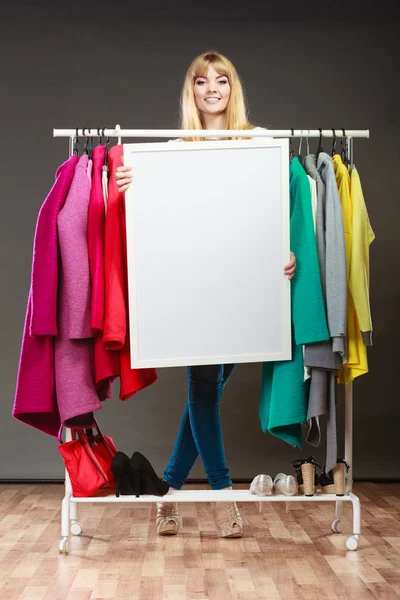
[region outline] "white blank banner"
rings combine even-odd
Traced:
[[[132,368],[286,360],[291,358],[289,282],[283,274],[283,267],[289,260],[289,219],[288,140],[254,140],[124,144],[124,163],[133,166],[133,182],[126,194],[129,307]]]

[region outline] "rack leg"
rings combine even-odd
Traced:
[[[76,507],[71,506],[76,503],[71,503],[70,499],[72,495],[72,487],[68,473],[65,469],[65,494],[62,501],[61,514],[61,538],[59,544],[59,554],[68,554],[69,548],[69,537],[70,519],[74,516],[76,519]],[[71,441],[72,437],[71,434],[71,430],[67,428],[66,431],[66,441]]]
[[[69,539],[70,513],[70,495],[66,494],[63,499],[62,503],[61,518],[61,539],[59,543],[59,554],[68,554],[69,548]]]
[[[68,537],[69,533],[70,509],[70,495],[65,495],[62,502],[61,526],[61,537]]]
[[[343,502],[341,501],[336,501],[335,517],[340,520],[343,514]]]
[[[335,518],[331,524],[331,529],[333,533],[341,533],[342,531],[342,525],[341,518],[343,514],[343,502],[341,501],[336,501],[335,514]]]
[[[350,496],[352,501],[353,509],[353,536],[349,537],[346,542],[346,546],[348,550],[357,550],[359,543],[359,538],[361,531],[361,508],[360,501],[358,497],[351,493]]]
[[[349,467],[346,479],[346,488],[347,492],[352,492],[353,476],[353,382],[345,384],[345,459]]]
[[[75,502],[70,502],[70,508],[69,506],[70,516],[70,521],[72,522],[77,521],[77,503]]]

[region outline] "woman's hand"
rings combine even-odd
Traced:
[[[129,187],[132,181],[132,167],[123,165],[116,168],[115,175],[118,190],[120,193],[125,192]],[[123,156],[122,159],[123,162]]]
[[[296,265],[296,258],[292,251],[290,254],[291,259],[289,263],[284,267],[284,274],[288,276],[289,280],[291,280],[295,273]]]

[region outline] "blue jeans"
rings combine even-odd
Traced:
[[[223,489],[232,485],[225,459],[219,408],[220,399],[225,386],[235,367],[234,363],[229,365],[204,365],[187,367],[188,375],[188,400],[182,418],[178,434],[170,461],[164,472],[164,478],[174,489],[180,489],[184,483],[196,459],[200,455],[207,477],[212,489]]]

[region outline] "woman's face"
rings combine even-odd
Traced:
[[[221,75],[214,69],[212,65],[209,65],[207,75],[206,77],[196,77],[194,84],[194,94],[197,107],[201,112],[212,115],[220,114],[226,109],[230,95],[230,85],[227,76]]]

